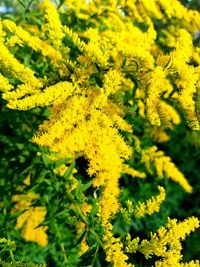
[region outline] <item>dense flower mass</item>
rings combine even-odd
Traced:
[[[134,203],[130,200],[126,200],[126,208],[120,202],[122,176],[130,176],[144,180],[151,176],[164,179],[169,178],[178,184],[188,193],[192,193],[192,187],[184,175],[168,155],[153,145],[154,140],[157,144],[170,140],[167,131],[171,131],[184,120],[191,129],[196,131],[200,131],[200,66],[200,52],[193,42],[192,35],[196,29],[200,29],[200,13],[188,9],[180,4],[178,0],[169,1],[157,0],[132,0],[112,1],[94,0],[90,1],[78,0],[63,1],[58,8],[49,0],[43,0],[33,6],[40,14],[41,23],[35,23],[35,29],[28,23],[18,23],[9,19],[1,19],[0,24],[0,90],[8,108],[21,111],[48,108],[48,118],[42,122],[32,138],[32,142],[49,150],[45,153],[46,161],[56,162],[69,157],[71,165],[64,163],[58,169],[54,168],[56,175],[67,178],[65,190],[68,197],[73,204],[69,206],[72,213],[77,213],[76,232],[80,239],[81,246],[79,255],[84,255],[89,249],[89,231],[95,238],[97,233],[89,229],[95,226],[89,223],[90,212],[102,229],[97,239],[105,254],[106,261],[117,267],[134,266],[134,253],[139,252],[147,259],[154,255],[159,257],[154,266],[199,266],[197,262],[181,263],[181,241],[192,231],[199,227],[199,220],[193,216],[178,224],[176,219],[169,219],[165,227],[160,227],[156,233],[151,235],[150,240],[132,239],[130,234],[126,234],[126,239],[115,236],[114,219],[121,214],[127,222],[158,212],[167,195],[163,186],[158,186],[159,194],[146,201]],[[28,193],[13,196],[14,207],[12,213],[19,212],[15,228],[20,231],[25,240],[37,243],[42,246],[48,246],[48,226],[42,224],[48,211],[43,202],[39,205],[33,204],[33,200],[39,199],[41,195]],[[86,160],[84,176],[91,184],[94,191],[94,198],[97,203],[96,214],[88,203],[90,198],[82,191],[81,208],[76,202],[78,193],[73,193],[81,190],[80,166],[77,167],[78,175],[71,175],[76,172],[72,162],[82,159]],[[134,123],[136,117],[151,130],[151,144],[143,145]],[[22,55],[28,50],[29,57],[25,60]],[[139,169],[134,157],[140,158]],[[165,35],[165,50],[162,42]],[[64,251],[63,242],[60,249]]]

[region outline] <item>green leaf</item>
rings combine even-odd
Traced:
[[[63,158],[65,159],[60,159],[56,161],[55,160],[54,167],[55,168],[57,168],[64,164],[70,163],[68,162],[72,159],[70,158]]]
[[[91,263],[91,258],[92,260],[95,255],[96,257],[97,252],[99,247],[97,243],[96,243],[90,247],[90,249],[85,252],[81,257],[81,263],[82,265],[80,266],[92,266]]]
[[[52,166],[52,162],[46,155],[42,155],[42,159],[44,164],[46,167],[50,167],[51,164]]]
[[[75,161],[72,162],[72,163],[68,168],[63,176],[64,179],[69,179],[71,177],[73,170],[75,166]]]
[[[86,191],[92,184],[91,180],[90,182],[80,185],[82,186],[82,192]]]

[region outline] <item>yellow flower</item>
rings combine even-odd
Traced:
[[[121,243],[119,238],[115,238],[111,231],[112,227],[113,226],[109,223],[108,222],[105,228],[105,234],[103,238],[104,244],[104,249],[106,252],[106,260],[109,262],[111,262],[113,267],[134,267],[134,265],[130,264],[127,263],[128,257],[123,251],[123,244]]]
[[[30,207],[22,213],[17,219],[16,230],[20,229],[23,225],[25,225],[22,231],[22,235],[26,241],[36,242],[37,243],[42,246],[47,246],[48,244],[48,236],[46,232],[49,228],[46,226],[39,226],[40,223],[43,222],[47,212],[45,208],[43,207]]]
[[[9,83],[9,82],[7,78],[5,77],[0,73],[0,91],[5,92],[9,91],[14,87],[10,84]]]
[[[171,53],[172,59],[172,67],[178,72],[179,78],[174,82],[179,89],[178,94],[178,99],[180,103],[185,114],[187,120],[190,127],[195,130],[199,130],[199,123],[197,118],[196,109],[194,98],[194,96],[197,90],[197,83],[200,76],[198,72],[195,67],[188,65],[188,63],[193,53],[192,39],[189,33],[185,30],[181,30],[180,33],[179,38],[176,45],[176,50]]]
[[[32,35],[27,31],[22,28],[21,26],[17,26],[13,21],[8,20],[4,20],[2,21],[3,27],[4,27],[8,29],[14,36],[12,36],[17,38],[19,39],[14,40],[21,45],[24,43],[31,47],[33,50],[41,52],[43,56],[48,57],[51,59],[53,64],[57,64],[58,65],[63,59],[63,57],[59,50],[54,49],[54,48],[45,42],[40,39],[39,37]],[[13,39],[8,41],[10,45],[12,41],[13,43]]]
[[[169,219],[165,227],[160,227],[156,233],[151,233],[151,237],[150,241],[144,239],[139,246],[138,250],[145,255],[146,258],[150,258],[153,254],[163,259],[156,261],[156,266],[180,266],[180,260],[182,259],[181,252],[182,247],[180,241],[185,239],[187,235],[188,235],[197,228],[199,227],[199,221],[196,217],[191,217],[186,219],[182,222],[177,223],[177,219]]]
[[[140,171],[133,169],[135,168],[131,168],[126,165],[124,165],[123,170],[123,172],[130,175],[134,177],[137,177],[142,179],[146,178],[146,173],[142,172],[138,172]]]
[[[39,226],[44,220],[47,212],[45,207],[31,207],[33,200],[34,200],[38,199],[39,195],[31,192],[24,194],[14,195],[12,198],[12,202],[16,203],[15,204],[12,210],[12,213],[19,211],[22,213],[18,216],[17,221],[15,228],[18,230],[22,228],[22,234],[23,238],[27,241],[35,242],[42,246],[47,246],[48,244],[48,236],[46,232],[49,228],[46,226]],[[25,183],[27,183],[27,180],[25,180]]]
[[[47,0],[43,0],[41,4],[40,3],[40,7],[44,12],[44,16],[46,20],[46,23],[43,24],[42,27],[43,32],[48,35],[49,38],[48,39],[52,41],[52,44],[56,47],[60,46],[62,44],[62,40],[64,36],[63,29],[63,27],[60,21],[59,15],[55,6],[52,1]]]
[[[143,217],[147,214],[151,215],[152,214],[155,212],[159,212],[160,208],[160,206],[165,199],[165,195],[166,196],[164,188],[160,186],[158,186],[159,194],[155,197],[153,197],[145,202],[141,203],[140,203],[135,207],[135,211],[134,212],[136,217],[141,218],[139,217]]]
[[[153,146],[149,148],[142,151],[142,159],[149,173],[153,174],[153,169],[152,171],[151,163],[155,163],[156,172],[159,178],[163,178],[165,175],[174,181],[180,184],[188,193],[192,193],[192,188],[188,181],[171,160],[171,158],[166,156],[165,156],[163,151],[157,151],[157,146]]]
[[[62,103],[62,101],[70,96],[74,89],[70,82],[60,82],[52,86],[48,87],[41,93],[36,93],[30,96],[25,97],[21,100],[15,100],[9,103],[8,105],[10,108],[23,110],[31,108],[38,106],[42,106],[49,105],[53,102],[58,103]],[[22,93],[23,95],[24,87],[23,89],[21,85]],[[21,95],[21,91],[19,91],[20,96]],[[7,95],[5,93],[5,99]],[[15,93],[16,95],[15,91],[13,94]]]
[[[162,129],[160,128],[156,128],[156,129],[152,131],[152,136],[154,141],[158,143],[160,143],[167,142],[170,138],[168,134]]]
[[[167,74],[166,71],[160,66],[156,66],[158,67],[155,67],[150,76],[148,83],[146,105],[147,117],[152,125],[160,126],[161,124],[163,113],[165,109],[161,109],[163,105],[167,106],[167,104],[161,104],[161,100],[160,97],[161,93],[165,92],[166,91],[171,91],[171,86],[169,80],[165,78]]]
[[[5,45],[1,42],[0,43],[0,61],[3,62],[3,69],[4,69],[12,74],[17,78],[23,82],[31,84],[35,87],[38,88],[42,86],[42,84],[34,75],[34,73],[30,68],[26,67],[22,64],[13,56]]]
[[[30,192],[26,194],[22,194],[14,195],[12,198],[12,202],[16,203],[15,204],[13,209],[12,210],[13,213],[17,211],[23,212],[21,211],[23,211],[29,207],[31,206],[33,200],[37,199],[39,196],[40,195]]]

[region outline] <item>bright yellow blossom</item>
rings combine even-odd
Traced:
[[[140,203],[135,207],[135,211],[134,212],[136,217],[140,218],[145,216],[145,214],[149,214],[150,215],[154,213],[155,212],[159,212],[161,203],[165,200],[165,191],[163,187],[160,186],[158,187],[159,193],[156,197],[153,197],[145,202],[146,203]]]
[[[150,241],[146,240],[142,240],[141,244],[138,250],[145,255],[146,259],[154,255],[158,256],[163,259],[156,261],[156,266],[179,266],[180,260],[182,259],[181,252],[182,247],[180,241],[185,239],[187,235],[188,235],[197,228],[199,227],[199,221],[196,217],[191,217],[186,219],[182,222],[177,223],[177,219],[169,219],[165,227],[160,227],[156,233],[151,233],[151,237]]]
[[[139,115],[144,127],[148,124],[147,119],[158,130],[164,130],[153,139],[159,142],[166,141],[168,137],[164,131],[165,127],[172,127],[181,121],[177,109],[180,104],[190,128],[198,130],[200,114],[199,109],[200,98],[199,67],[191,65],[191,59],[198,63],[198,49],[193,47],[191,35],[196,27],[199,27],[200,16],[198,12],[189,10],[181,5],[179,1],[147,0],[111,0],[107,1],[97,0],[92,1],[76,0],[63,1],[60,11],[67,17],[71,12],[81,21],[85,21],[86,28],[69,26],[74,21],[67,20],[66,25],[62,25],[57,9],[51,1],[44,0],[38,5],[44,15],[42,19],[41,32],[22,27],[9,20],[0,21],[0,64],[2,71],[0,75],[0,88],[9,108],[23,110],[39,107],[49,107],[50,117],[41,123],[32,140],[38,145],[47,147],[55,157],[48,157],[54,160],[69,157],[74,161],[82,156],[88,161],[87,174],[94,188],[100,189],[101,194],[96,198],[99,204],[98,219],[101,223],[103,235],[100,241],[106,254],[106,260],[114,267],[134,266],[128,263],[130,253],[141,252],[147,258],[154,254],[161,258],[155,262],[156,266],[184,266],[181,262],[181,240],[198,226],[198,220],[192,217],[178,224],[176,220],[169,220],[167,226],[159,228],[157,234],[152,234],[150,241],[146,240],[141,241],[136,237],[131,242],[131,236],[127,236],[128,246],[114,235],[112,221],[120,209],[119,199],[121,190],[119,185],[122,174],[126,173],[135,177],[145,178],[147,174],[130,167],[127,162],[133,154],[128,142],[134,141],[133,150],[140,155],[148,172],[161,178],[167,176],[181,185],[187,192],[191,192],[192,188],[184,176],[166,155],[154,146],[143,149],[138,138],[132,134],[135,113]],[[48,244],[47,227],[39,226],[44,220],[47,212],[45,207],[32,207],[33,201],[38,198],[38,194],[28,193],[13,196],[14,210],[22,212],[17,219],[16,229],[21,229],[24,239],[45,246]],[[128,199],[127,208],[138,218],[159,211],[161,203],[165,200],[165,190],[159,186],[159,194],[143,203],[134,204]],[[31,64],[23,64],[23,59],[18,59],[13,50],[24,51],[27,46],[32,53],[39,54],[42,64],[37,66]],[[165,28],[161,30],[170,52],[166,55],[161,48],[163,41],[154,25],[155,20],[165,27],[172,16],[181,26]],[[78,185],[78,178],[70,177],[65,189],[73,194]],[[89,249],[88,233],[82,238],[80,255]],[[76,226],[77,233],[81,234],[86,227],[90,231],[86,222],[79,221]],[[64,164],[53,170],[60,177],[65,174],[68,167]],[[80,207],[84,216],[90,213],[91,206],[85,202]],[[51,73],[46,78],[46,63]],[[132,116],[129,124],[126,119],[129,115]],[[187,266],[196,266],[192,260]],[[126,101],[130,104],[126,108]]]
[[[156,170],[156,172],[159,178],[163,178],[164,176],[165,175],[174,181],[180,184],[186,191],[190,193],[192,192],[192,188],[188,181],[171,160],[171,159],[172,158],[165,156],[163,151],[157,151],[157,147],[156,146],[152,146],[152,147],[142,151],[142,159],[148,171],[153,175],[153,171],[151,166],[151,162],[154,162]]]
[[[1,42],[0,43],[0,59],[2,68],[6,70],[5,71],[11,72],[14,76],[23,82],[35,85],[32,87],[41,87],[42,85],[42,83],[34,76],[34,72],[29,68],[26,67],[22,64],[13,56],[5,45]]]
[[[46,20],[46,23],[43,24],[42,29],[45,34],[47,33],[48,39],[52,41],[52,44],[56,47],[61,45],[63,37],[64,37],[63,28],[59,18],[59,15],[56,8],[52,2],[47,0],[42,0],[42,4],[41,2],[40,7],[44,12],[44,16]]]
[[[43,207],[30,207],[22,213],[17,219],[16,229],[20,229],[25,223],[25,225],[22,231],[22,235],[26,241],[30,241],[35,242],[42,246],[47,246],[48,242],[48,236],[46,232],[48,228],[47,226],[39,226],[39,225],[44,219],[47,212],[45,208]]]
[[[9,91],[14,87],[10,84],[9,83],[9,82],[7,78],[5,77],[0,73],[0,91],[5,92]]]

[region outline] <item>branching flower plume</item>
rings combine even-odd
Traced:
[[[20,171],[19,178],[27,174],[28,181],[20,178],[21,188],[18,184],[12,198],[11,216],[15,216],[15,230],[25,241],[46,248],[51,254],[49,266],[86,266],[88,253],[94,256],[92,261],[87,266],[112,266],[116,267],[137,266],[200,266],[198,261],[183,262],[181,241],[199,226],[199,220],[193,216],[179,222],[175,219],[168,218],[169,214],[165,213],[165,227],[158,223],[156,231],[143,239],[134,230],[145,217],[150,218],[163,212],[164,203],[168,198],[168,186],[178,188],[182,194],[193,193],[192,184],[186,174],[182,172],[162,145],[170,141],[176,128],[183,124],[197,133],[200,129],[200,66],[200,50],[193,38],[194,31],[200,28],[200,12],[188,9],[177,0],[170,1],[156,0],[121,0],[61,1],[57,4],[50,0],[32,1],[30,13],[25,20],[2,18],[0,22],[0,89],[4,105],[7,110],[21,114],[34,114],[34,122],[40,112],[46,112],[44,118],[37,125],[37,129],[31,129],[30,143],[37,151],[34,164],[38,164],[38,172],[30,167]],[[134,199],[131,190],[139,185],[151,184],[154,179],[156,187],[144,197],[141,189],[141,199]],[[60,223],[73,241],[77,260],[70,265],[70,258],[66,255],[71,253],[69,241],[61,236]],[[59,243],[61,254],[57,259],[54,254],[58,247],[51,244],[53,232]],[[137,260],[139,252],[145,261]],[[57,261],[61,261],[63,256],[63,265],[58,265]],[[155,256],[147,265],[146,260]],[[41,171],[43,165],[47,168]]]

